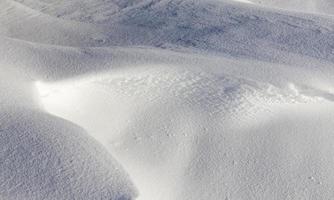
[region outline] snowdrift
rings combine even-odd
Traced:
[[[1,154],[0,161],[0,198],[9,200],[30,199],[102,199],[124,200],[131,199],[135,196],[132,184],[120,165],[110,157],[106,150],[91,138],[87,134],[83,129],[67,121],[47,114],[40,111],[25,109],[1,109],[1,118],[0,150]]]
[[[319,71],[276,65],[268,66],[268,63],[244,62],[213,57],[209,58],[153,49],[114,49],[111,64],[114,68],[96,75],[56,82],[38,82],[37,88],[42,98],[42,103],[49,112],[62,116],[82,126],[112,152],[130,174],[140,193],[138,199],[197,199],[237,198],[246,199],[254,194],[259,199],[281,199],[289,196],[296,200],[300,195],[306,198],[312,195],[319,199],[331,197],[331,178],[331,171],[327,164],[333,161],[327,153],[312,154],[308,151],[323,152],[333,142],[330,132],[333,120],[333,96],[332,92],[333,79]],[[304,194],[304,189],[298,189],[290,194],[285,188],[305,188],[311,192]],[[260,192],[252,187],[260,188],[266,192]],[[313,189],[313,184],[318,185],[317,189]],[[325,146],[317,147],[318,142]],[[317,166],[327,168],[319,170]],[[296,172],[299,176],[293,176]]]
[[[9,2],[5,0],[2,7],[11,12],[0,20],[2,25],[0,32],[2,36],[48,44],[85,47],[90,46],[151,46],[170,49],[187,49],[216,54],[222,54],[234,57],[247,58],[280,63],[290,63],[299,56],[317,58],[333,62],[333,54],[332,50],[334,45],[333,24],[331,18],[303,14],[271,11],[248,6],[218,1],[161,1],[145,2],[124,8],[105,22],[98,24],[87,21],[79,22],[42,14],[27,7],[23,7],[18,3]]]
[[[2,0],[0,7],[0,198],[12,200],[21,199],[90,199],[140,200],[245,199],[279,200],[284,199],[334,199],[333,160],[334,88],[334,21],[330,15],[314,15],[260,7],[255,0],[247,4],[233,1],[155,0],[118,1],[86,0],[56,1]],[[295,1],[262,1],[263,4],[293,9]],[[329,2],[316,1],[318,12],[325,13],[320,7],[330,8]]]

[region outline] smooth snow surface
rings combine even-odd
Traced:
[[[13,200],[57,199],[168,200],[221,200],[288,200],[310,199],[315,200],[334,199],[334,50],[334,20],[332,16],[331,1],[309,1],[302,3],[297,1],[215,0],[37,0],[1,0],[0,5],[0,199]]]

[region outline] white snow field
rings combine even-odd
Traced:
[[[301,200],[321,200],[334,199],[334,23],[332,0],[310,1],[196,0],[0,0],[0,199],[9,200],[105,200]]]

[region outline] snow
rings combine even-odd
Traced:
[[[112,159],[105,149],[103,148],[81,128],[65,120],[50,115],[37,110],[21,109],[16,108],[14,109],[1,109],[1,138],[0,192],[1,198],[10,200],[19,199],[131,199],[134,193],[128,177],[120,165]]]
[[[322,15],[333,15],[334,13],[334,2],[330,0],[251,0],[251,2],[257,4],[269,7],[271,7],[290,10],[293,11],[298,11],[321,14]]]
[[[329,10],[330,1],[311,1],[315,14],[307,14],[310,10],[294,6],[301,3],[294,1],[259,1],[209,0],[156,0],[119,1],[86,0],[82,1],[2,0],[0,6],[0,198],[12,200],[21,199],[90,199],[140,200],[243,199],[279,200],[284,199],[333,199],[334,190],[333,167],[334,81],[334,22]]]

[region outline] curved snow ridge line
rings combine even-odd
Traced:
[[[253,2],[249,0],[230,0],[233,2],[238,2],[250,4],[253,4]]]
[[[247,0],[254,4],[271,8],[285,9],[297,12],[301,12],[314,13],[324,15],[334,15],[334,5],[333,1],[329,0]]]
[[[103,45],[107,37],[104,30],[102,30],[99,26],[92,24],[65,20],[47,15],[22,6],[15,2],[6,1],[0,1],[0,8],[2,16],[0,19],[0,35],[11,38],[29,41],[37,43],[50,44],[65,46],[99,46]]]
[[[7,66],[17,70],[22,74],[16,73],[20,76],[29,77],[30,81],[39,80],[57,80],[66,78],[79,76],[88,72],[93,74],[98,71],[103,71],[112,67],[109,65],[113,58],[113,54],[109,52],[115,48],[110,47],[106,49],[98,49],[66,47],[46,44],[42,44],[19,40],[17,39],[7,38],[0,36],[0,64],[6,72]]]
[[[11,0],[26,6],[37,11],[54,17],[61,18],[66,20],[83,22],[88,23],[93,23],[97,24],[108,23],[114,15],[117,15],[121,13],[125,10],[128,10],[141,5],[149,4],[152,0],[141,0],[127,1],[111,0],[107,1],[103,0],[97,0],[93,1],[87,0],[80,0],[44,2],[39,0],[32,1],[30,0]]]
[[[52,116],[42,111],[30,109],[13,107],[14,108],[1,109],[0,120],[1,127],[0,132],[0,150],[1,154],[0,159],[0,196],[7,200],[36,199],[44,199],[48,200],[57,199],[81,199],[130,200],[136,196],[136,189],[132,184],[129,177],[123,169],[99,143],[92,138],[80,127],[66,120]]]
[[[333,84],[332,76],[333,72],[331,64],[316,62],[312,60],[305,64],[299,63],[300,66],[290,66],[274,65],[264,62],[257,62],[246,60],[242,60],[228,59],[214,56],[181,52],[175,52],[168,50],[164,50],[153,48],[130,48],[124,47],[92,48],[84,48],[64,47],[49,45],[44,45],[0,37],[1,44],[0,49],[0,63],[4,66],[10,66],[20,72],[22,76],[29,77],[31,81],[59,81],[63,79],[72,79],[89,77],[93,76],[100,77],[103,72],[108,74],[116,72],[124,68],[126,74],[128,67],[140,70],[146,65],[153,74],[157,74],[154,70],[164,70],[168,73],[172,73],[174,69],[179,69],[181,74],[185,74],[193,69],[198,72],[203,71],[209,72],[212,70],[217,71],[218,74],[222,72],[224,77],[238,73],[241,79],[260,80],[265,83],[268,82],[276,86],[290,82],[299,85],[305,85],[316,88],[329,87]],[[317,82],[321,83],[320,87],[313,84]],[[218,75],[212,75],[214,80]],[[202,66],[207,66],[204,70]],[[317,66],[316,71],[314,67]]]
[[[224,3],[200,2],[189,0],[179,2],[171,1],[163,5],[152,7],[149,10],[144,7],[133,9],[122,15],[115,20],[119,25],[119,29],[113,33],[113,37],[119,38],[118,44],[132,45],[141,44],[155,46],[165,48],[172,46],[209,51],[211,53],[222,53],[230,55],[234,57],[244,57],[262,60],[280,62],[286,62],[288,55],[285,53],[293,53],[301,55],[323,59],[333,62],[334,41],[333,20],[309,15],[304,15],[281,13],[263,9],[237,6]],[[126,37],[120,36],[126,32]]]
[[[91,83],[104,87],[106,91],[111,90],[128,97],[143,98],[149,102],[166,101],[172,99],[181,105],[194,107],[195,106],[199,109],[209,113],[213,115],[218,114],[237,114],[236,109],[245,109],[253,107],[261,102],[265,102],[269,105],[283,103],[304,103],[314,101],[314,99],[305,95],[302,95],[290,89],[278,88],[268,83],[253,81],[241,78],[237,78],[229,75],[216,75],[205,73],[196,73],[185,70],[172,71],[168,69],[164,70],[153,70],[139,74],[134,75],[128,74],[122,75],[121,77],[112,75],[92,78]]]
[[[310,86],[300,85],[290,84],[290,88],[296,92],[294,93],[301,95],[315,98],[319,98],[324,99],[330,101],[334,101],[334,93],[330,91],[327,91],[315,88],[309,87]]]
[[[68,82],[68,86],[74,88],[67,90],[65,86],[54,86],[59,88],[58,94],[50,94],[49,99],[58,99],[54,103],[65,102],[71,92],[78,92],[85,95],[77,97],[89,97],[88,103],[73,101],[65,112],[75,112],[73,108],[78,104],[84,104],[83,109],[90,118],[94,113],[101,118],[101,113],[107,112],[109,117],[103,123],[114,124],[105,129],[106,133],[102,139],[122,159],[121,163],[127,163],[129,171],[139,185],[139,191],[145,193],[143,199],[156,199],[154,195],[159,194],[164,199],[174,199],[179,195],[178,191],[185,192],[187,196],[196,197],[193,192],[200,190],[208,196],[214,194],[211,199],[218,199],[227,195],[225,191],[232,192],[234,196],[245,195],[243,199],[247,199],[249,194],[262,196],[267,194],[253,190],[253,185],[260,185],[272,190],[277,189],[277,195],[284,196],[286,187],[282,190],[277,183],[267,186],[262,180],[262,176],[253,172],[253,168],[269,175],[268,181],[284,173],[284,184],[288,185],[296,179],[289,177],[296,171],[290,171],[289,164],[294,162],[290,160],[295,148],[287,152],[281,148],[287,142],[285,138],[295,138],[292,143],[303,144],[295,135],[296,129],[301,136],[305,135],[304,126],[289,118],[288,122],[295,125],[286,129],[284,124],[278,123],[278,128],[275,120],[278,115],[280,123],[281,117],[280,110],[274,114],[276,107],[288,109],[290,105],[295,108],[302,104],[306,107],[311,105],[320,106],[321,102],[307,104],[318,99],[299,96],[292,84],[284,90],[266,83],[237,78],[233,76],[223,75],[216,76],[208,73],[200,73],[179,69],[175,70],[156,67],[138,72],[132,68],[128,71],[122,70],[118,73],[113,73],[76,82]],[[309,172],[300,171],[299,164],[308,161],[308,152],[301,151],[302,158],[296,159],[296,167],[297,171],[307,178]],[[217,102],[229,104],[228,108],[215,113]],[[120,133],[116,139],[109,129],[113,126],[117,127]],[[129,107],[129,112],[119,112],[119,107]],[[194,89],[193,93],[184,96],[183,92]],[[90,89],[98,92],[101,96],[92,95]],[[309,187],[304,181],[296,186]],[[224,94],[215,96],[218,90],[224,90]],[[119,118],[125,118],[126,122],[120,123]],[[276,160],[276,156],[283,156],[282,160]],[[87,123],[97,124],[94,120]],[[46,85],[49,90],[53,85]],[[100,107],[101,102],[107,103]],[[276,127],[273,131],[270,126]],[[242,130],[246,127],[251,129]],[[153,98],[158,94],[157,99]],[[263,164],[262,168],[257,168]],[[287,158],[288,163],[284,162]]]
[[[23,13],[25,14],[25,18],[27,19],[32,18],[41,17],[54,20],[61,21],[65,22],[67,20],[60,19],[54,16],[50,15],[49,15],[38,10],[32,8],[26,5],[14,0],[4,0],[2,3],[4,4],[0,6],[1,10],[7,11],[2,13],[2,16],[13,16],[15,17],[19,16],[15,13],[20,10],[23,17]],[[77,23],[78,25],[78,22],[74,22],[72,23]],[[82,23],[80,24],[84,24],[86,23]]]
[[[22,10],[24,10],[32,14],[28,17],[39,17],[39,16],[61,21],[71,21],[74,23],[89,24],[90,22],[86,20],[87,21],[79,21],[63,18],[58,14],[59,15],[52,15],[52,13],[49,13],[44,11],[47,11],[47,7],[46,7],[42,5],[44,3],[41,3],[41,5],[38,4],[38,1],[34,1],[29,3],[24,3],[30,1],[20,0],[4,0],[6,1],[12,6],[11,10],[15,9],[16,8]],[[56,1],[52,3],[47,3],[51,8],[51,12],[52,12],[52,9],[56,9],[56,8],[59,3],[59,2]],[[69,6],[71,5],[66,5]],[[97,9],[96,12],[98,11]]]
[[[38,108],[40,107],[38,94],[34,85],[32,81],[21,72],[23,71],[18,70],[11,65],[4,65],[0,63],[0,95],[1,93],[0,100],[0,112],[3,108],[10,107],[23,107]]]
[[[207,51],[212,54],[223,54],[234,57],[239,57],[273,62],[290,63],[291,54],[334,62],[334,24],[332,19],[319,17],[312,15],[301,15],[276,11],[269,11],[265,9],[236,5],[218,1],[200,2],[191,0],[179,1],[173,0],[171,1],[155,1],[136,5],[136,7],[127,9],[118,15],[113,17],[110,22],[97,25],[64,21],[56,19],[43,19],[39,16],[27,21],[27,25],[16,26],[18,21],[24,20],[24,15],[15,13],[19,16],[13,25],[5,28],[3,35],[36,42],[69,46],[136,46],[140,45],[164,48],[185,48],[195,51]],[[50,23],[54,27],[47,27]]]

